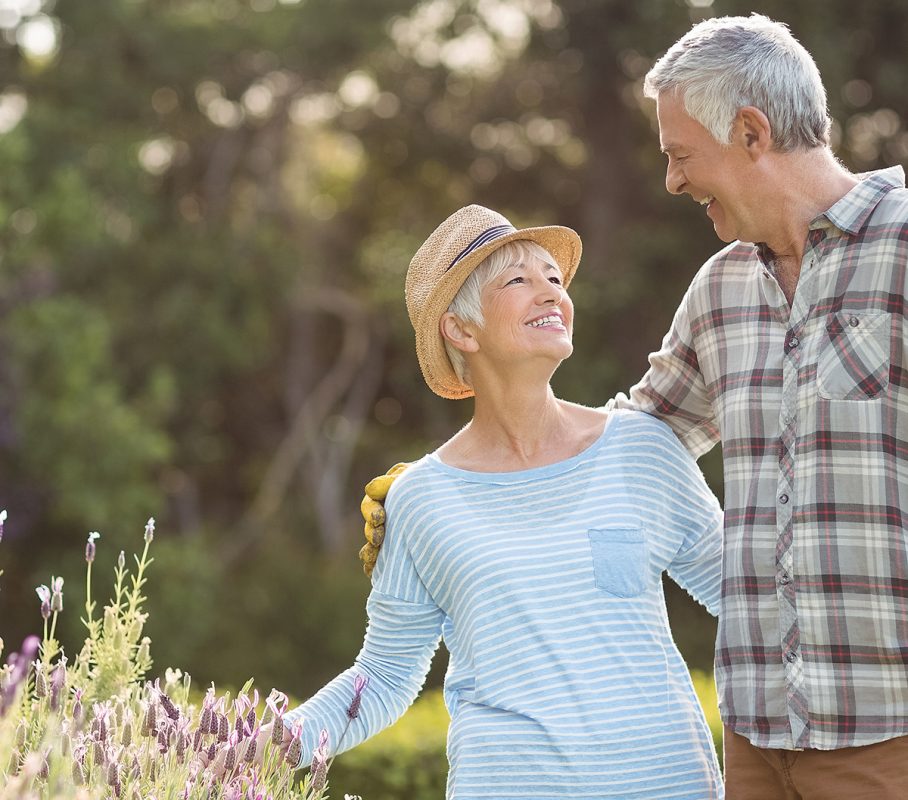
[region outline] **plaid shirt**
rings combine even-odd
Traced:
[[[872,173],[810,225],[799,281],[790,309],[762,246],[735,242],[710,259],[694,278],[659,352],[650,355],[650,370],[630,393],[630,404],[664,419],[697,457],[722,440],[725,483],[725,541],[722,602],[716,653],[716,676],[724,722],[759,747],[832,749],[869,744],[908,733],[908,320],[908,195],[901,166]]]

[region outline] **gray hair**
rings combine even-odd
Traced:
[[[705,127],[720,144],[730,144],[733,121],[740,108],[753,105],[765,113],[770,122],[775,149],[782,152],[828,145],[830,124],[825,89],[815,63],[808,51],[795,39],[786,26],[757,13],[747,17],[722,17],[705,20],[696,25],[657,61],[645,77],[644,94],[651,99],[668,90],[678,92],[689,116]]]
[[[540,245],[528,240],[515,240],[505,244],[488,255],[469,275],[447,309],[461,320],[482,327],[484,320],[482,310],[481,295],[484,288],[510,267],[534,258],[561,270],[552,255]],[[470,386],[465,355],[445,339],[444,344],[447,355],[459,380]]]

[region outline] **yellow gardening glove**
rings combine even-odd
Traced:
[[[383,475],[373,478],[365,487],[365,495],[361,503],[361,512],[365,522],[364,531],[366,543],[359,551],[359,556],[363,564],[363,570],[367,576],[371,576],[385,535],[385,511],[383,502],[392,483],[411,463],[402,462],[393,466]]]

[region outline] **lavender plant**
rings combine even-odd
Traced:
[[[145,574],[150,564],[149,549],[154,537],[154,519],[146,524],[142,556],[135,556],[136,572],[130,576],[122,551],[117,562],[113,597],[96,618],[91,593],[91,574],[99,533],[91,533],[86,544],[87,585],[84,623],[89,634],[71,666],[55,635],[57,616],[63,609],[63,578],[52,577],[50,584],[37,589],[44,626],[43,637],[30,636],[0,670],[0,800],[112,799],[143,800],[322,800],[326,797],[329,754],[326,731],[314,753],[310,774],[297,781],[293,771],[302,758],[299,726],[286,734],[283,716],[290,702],[285,694],[272,689],[259,718],[259,694],[248,681],[234,700],[210,687],[200,702],[192,702],[190,676],[178,670],[166,670],[163,683],[144,680],[151,666],[150,639],[142,633],[148,614],[143,610]],[[357,717],[366,679],[355,679],[347,725]],[[0,511],[0,541],[7,513]]]

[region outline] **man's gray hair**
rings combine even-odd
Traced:
[[[784,25],[757,13],[747,17],[722,17],[705,20],[696,25],[661,57],[646,75],[643,93],[651,99],[666,91],[677,91],[689,116],[705,127],[720,144],[730,144],[733,121],[741,107],[754,106],[765,113],[771,125],[773,146],[780,152],[828,145],[830,123],[825,89],[813,58]]]
[[[494,251],[481,262],[467,278],[447,309],[463,321],[482,327],[484,323],[481,298],[482,290],[512,265],[523,263],[533,258],[560,269],[553,256],[539,244],[526,240],[517,240],[506,243]],[[445,339],[444,344],[449,359],[459,380],[470,386],[467,366],[463,353]]]

